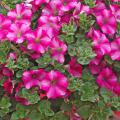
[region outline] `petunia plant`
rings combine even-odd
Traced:
[[[5,0],[0,1],[0,120],[119,120],[120,118],[120,0],[11,0],[13,1]]]

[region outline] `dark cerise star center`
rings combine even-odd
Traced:
[[[37,74],[33,74],[32,77],[32,78],[36,79],[34,78],[37,78],[38,75]]]
[[[56,80],[52,80],[51,83],[52,85],[56,85],[57,81]]]

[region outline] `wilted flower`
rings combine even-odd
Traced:
[[[77,77],[81,77],[82,73],[82,67],[79,63],[78,65],[76,58],[73,57],[69,63],[68,67],[68,71],[72,76]]]

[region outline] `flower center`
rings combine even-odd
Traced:
[[[40,38],[36,38],[35,41],[37,43],[41,42],[40,41]]]
[[[37,74],[34,74],[33,73],[32,78],[36,79],[34,78],[37,78]]]
[[[59,48],[57,49],[59,53],[60,52],[62,51],[62,48]]]
[[[17,15],[17,19],[19,20],[23,17],[21,15]]]
[[[51,83],[52,85],[56,85],[57,81],[56,80],[52,80]]]
[[[20,38],[21,36],[21,32],[18,32],[17,37]]]

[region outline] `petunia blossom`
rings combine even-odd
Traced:
[[[112,12],[111,10],[104,9],[100,11],[100,14],[96,15],[96,18],[97,22],[101,29],[103,33],[107,34],[108,35],[113,35],[116,31],[116,26],[117,26],[115,17]]]
[[[37,69],[39,70],[34,70],[24,71],[22,78],[22,79],[24,83],[25,88],[28,89],[32,88],[33,87],[38,86],[39,88],[40,84],[40,80],[41,82],[42,78],[43,80],[46,75],[46,72],[42,69]]]
[[[113,91],[114,87],[116,86],[118,81],[116,80],[118,80],[116,75],[111,68],[107,67],[103,69],[99,74],[96,80],[97,84],[101,87],[104,87],[108,89]]]
[[[39,28],[34,31],[28,32],[26,35],[27,44],[27,48],[30,50],[32,50],[36,52],[41,54],[45,53],[46,50],[51,42],[51,39],[48,34],[47,31],[43,30],[45,29]]]
[[[17,43],[23,43],[25,39],[25,35],[30,29],[29,25],[25,24],[17,23],[16,24],[12,24],[10,27],[10,29],[7,35],[7,38],[11,41]]]
[[[50,46],[51,51],[50,49],[51,52],[51,55],[53,59],[57,60],[59,63],[63,63],[65,61],[65,57],[64,57],[67,50],[67,45],[62,41],[58,38],[53,38],[51,43]]]
[[[119,60],[120,62],[120,37],[116,38],[112,43],[111,41],[111,50],[110,55],[113,61],[114,60]]]
[[[32,16],[32,12],[31,9],[30,9],[27,7],[22,3],[23,4],[17,4],[15,9],[12,10],[7,13],[9,14],[7,14],[9,18],[15,22],[19,22],[23,23],[30,24]]]
[[[12,22],[9,18],[4,16],[5,15],[0,14],[0,40],[2,40],[2,41],[6,39],[6,36],[9,30],[9,28]]]
[[[55,70],[51,70],[53,71],[48,72],[48,74],[47,74],[45,79],[41,81],[41,87],[40,88],[45,91],[46,91],[46,93],[47,97],[53,99],[65,96],[66,95],[66,91],[68,86],[68,81],[66,77],[60,72]]]

